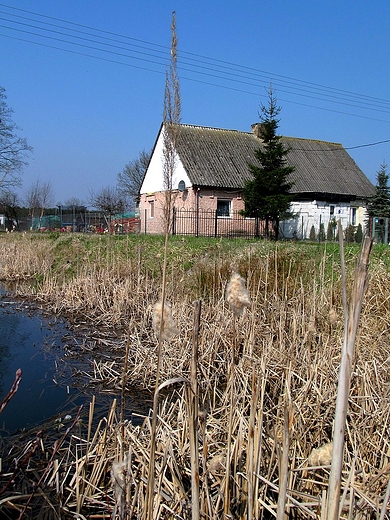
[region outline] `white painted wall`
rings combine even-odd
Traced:
[[[324,224],[325,235],[327,232],[329,222],[333,217],[336,221],[340,220],[344,231],[352,222],[352,208],[356,208],[356,221],[355,225],[361,224],[364,231],[365,222],[367,215],[366,209],[357,201],[350,203],[343,203],[333,204],[323,201],[318,200],[309,202],[293,202],[291,205],[292,212],[298,216],[294,219],[286,221],[281,223],[281,229],[284,237],[291,238],[295,236],[299,239],[308,239],[310,235],[310,231],[313,225],[317,235],[321,224]],[[334,214],[330,215],[330,206],[334,206]]]
[[[152,156],[140,191],[141,195],[144,194],[159,192],[164,190],[163,183],[163,132],[161,131],[158,138],[154,151]],[[185,186],[188,188],[192,186],[179,157],[177,157],[177,161],[173,179],[173,188],[177,189],[178,185],[181,180],[185,181]]]

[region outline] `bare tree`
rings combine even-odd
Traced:
[[[116,214],[124,212],[128,205],[127,200],[123,193],[117,188],[108,186],[103,188],[96,192],[90,192],[90,198],[89,203],[99,211],[100,211],[104,214],[108,227],[110,228],[112,217]]]
[[[151,154],[143,150],[139,153],[139,157],[125,165],[123,171],[118,174],[117,179],[119,188],[124,194],[130,198],[133,204],[139,195],[139,192],[148,166]]]
[[[20,175],[23,169],[27,164],[26,160],[29,152],[33,150],[27,143],[26,139],[17,136],[15,132],[19,129],[12,119],[13,110],[7,106],[6,99],[5,89],[0,86],[0,191],[6,191],[15,187],[20,187],[21,183]]]
[[[15,192],[11,191],[0,192],[0,205],[1,211],[5,217],[5,225],[8,230],[12,230],[15,224],[18,229],[18,215],[19,203],[18,196]]]
[[[85,205],[81,200],[76,197],[71,197],[64,202],[63,206],[66,207],[71,208],[69,207],[74,207],[79,210],[83,210],[85,209]]]
[[[29,209],[32,221],[37,214],[41,220],[43,216],[46,208],[50,207],[52,203],[53,196],[51,182],[38,180],[33,182],[27,190],[25,197],[26,203]]]
[[[11,191],[6,191],[8,192],[0,193],[0,206],[3,208],[16,208],[19,204],[18,196],[15,192]]]

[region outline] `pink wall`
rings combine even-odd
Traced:
[[[225,199],[231,201],[231,208],[232,212],[237,212],[244,209],[244,202],[240,196],[240,192],[236,191],[232,192],[212,189],[203,189],[197,190],[189,188],[183,192],[173,190],[174,206],[178,209],[194,209],[214,211],[217,209],[217,199]],[[158,234],[163,233],[163,210],[165,199],[164,192],[154,192],[156,193],[145,194],[141,194],[140,205],[141,232],[145,233],[145,220],[146,222],[146,232]],[[151,215],[151,209],[154,205],[154,216]]]

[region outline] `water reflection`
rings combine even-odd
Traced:
[[[57,323],[52,327],[43,316],[30,313],[28,306],[17,303],[7,298],[4,293],[0,300],[0,399],[3,399],[11,387],[15,377],[15,373],[18,368],[22,369],[22,379],[17,392],[0,415],[0,435],[13,432],[18,429],[29,428],[44,421],[60,411],[69,400],[77,395],[77,391],[68,385],[58,385],[56,379],[56,360],[62,356],[63,350],[61,335],[65,330],[65,324]]]

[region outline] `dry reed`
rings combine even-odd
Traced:
[[[203,298],[198,337],[197,390],[199,418],[188,412],[188,385],[177,384],[164,389],[157,410],[155,472],[154,519],[192,517],[193,449],[197,443],[199,462],[199,515],[214,519],[223,517],[228,436],[230,430],[229,478],[230,514],[236,518],[276,518],[279,493],[285,497],[285,510],[294,518],[322,518],[329,477],[329,458],[312,451],[330,444],[336,403],[337,378],[344,332],[342,293],[338,263],[325,249],[321,262],[305,262],[305,271],[310,271],[309,283],[300,269],[293,245],[279,246],[276,253],[269,244],[243,245],[234,263],[246,277],[252,308],[236,321],[236,342],[239,353],[234,372],[234,407],[230,408],[231,394],[228,379],[232,347],[231,325],[234,318],[222,302],[234,258],[201,258],[187,272],[179,267],[168,271],[170,299],[175,304],[175,316],[180,316],[180,333],[165,344],[160,373],[161,381],[178,378],[190,380],[193,345],[193,287]],[[130,342],[127,379],[128,391],[135,387],[154,390],[157,357],[149,310],[158,297],[154,275],[136,264],[127,270],[115,257],[104,258],[99,266],[80,265],[69,282],[44,276],[39,287],[19,286],[21,295],[32,294],[38,301],[65,314],[70,313],[91,327],[88,338],[77,346],[79,355],[99,348],[110,356],[95,357],[82,378],[120,396],[123,360],[126,342]],[[390,441],[388,435],[390,416],[389,294],[388,269],[381,263],[370,269],[370,280],[361,313],[350,392],[341,483],[341,517],[363,519],[389,516]],[[150,458],[151,417],[146,417],[140,426],[125,420],[123,429],[115,402],[105,418],[96,423],[91,417],[94,406],[83,425],[75,425],[55,455],[53,463],[30,503],[32,513],[45,503],[53,518],[71,518],[76,514],[108,518],[123,501],[126,518],[141,518],[146,506],[146,492]],[[27,470],[16,475],[13,486],[0,496],[0,510],[5,519],[21,508],[48,465],[58,433],[49,427],[36,445],[25,437],[4,453],[0,488],[9,480],[15,460],[22,462],[34,445]],[[112,490],[110,472],[113,462],[121,460],[121,451],[127,455],[126,477],[117,491]],[[356,258],[347,258],[346,287],[351,287]],[[0,255],[3,272],[9,271],[6,257]],[[282,456],[288,454],[288,470],[282,469]],[[13,248],[13,237],[9,237],[8,250]],[[51,261],[49,252],[44,269]],[[85,255],[78,245],[78,254]]]

